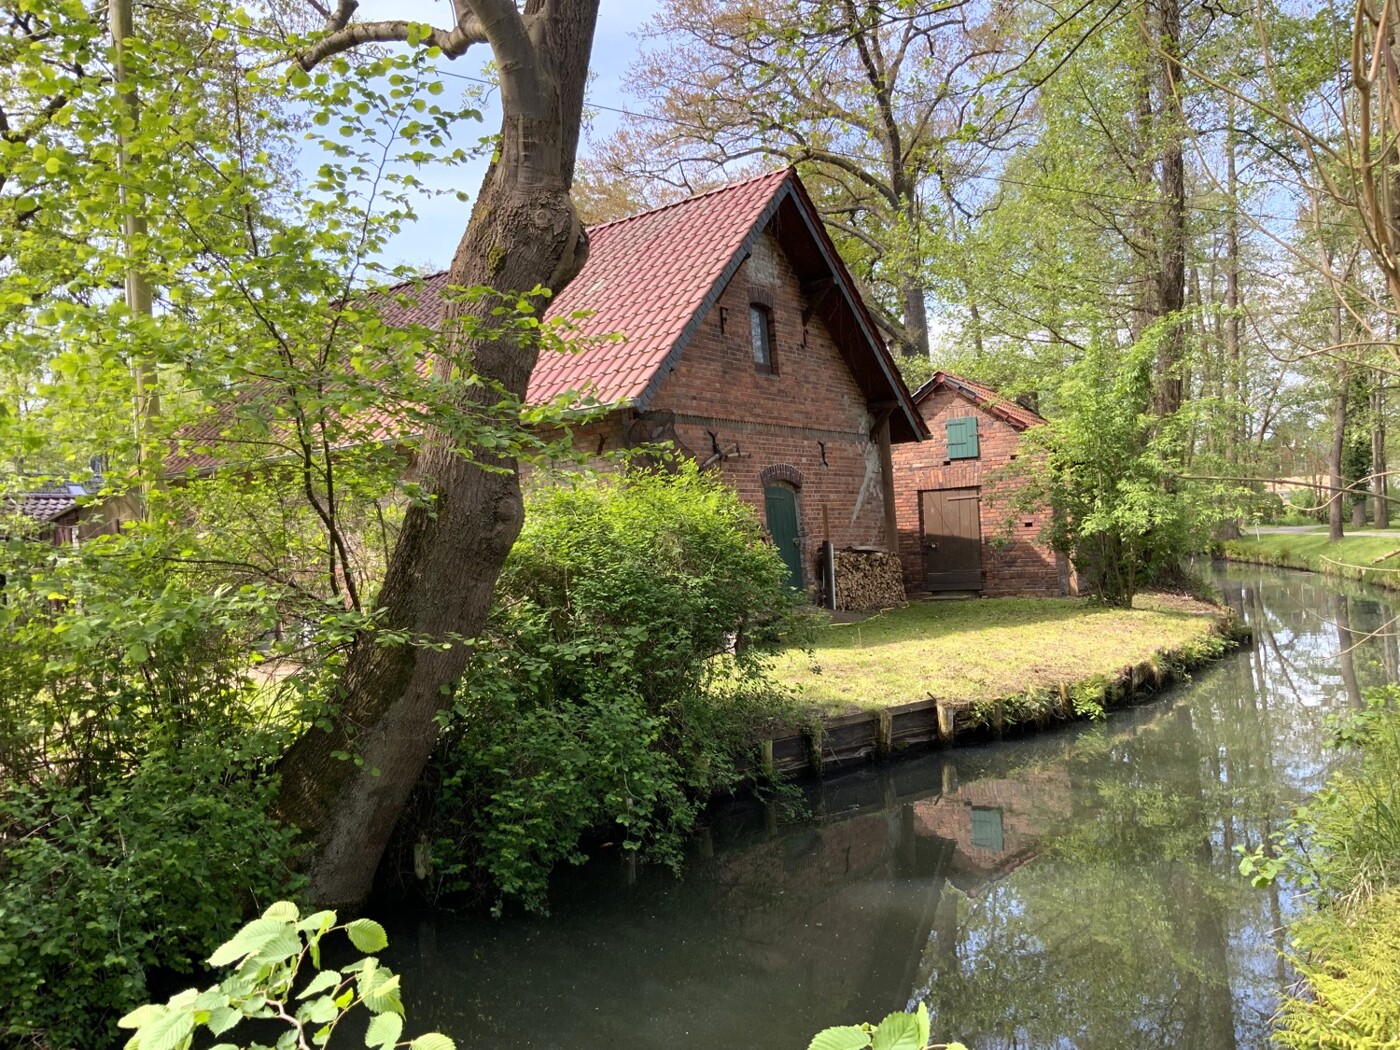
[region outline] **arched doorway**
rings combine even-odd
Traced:
[[[766,520],[770,536],[789,572],[789,584],[797,590],[805,589],[801,549],[797,493],[792,486],[782,483],[768,484],[764,489]]]

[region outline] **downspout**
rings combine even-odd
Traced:
[[[898,553],[898,532],[892,454],[890,418],[894,409],[883,409],[877,417],[877,421],[871,431],[871,439],[877,443],[881,467],[885,533],[887,550],[891,553]]]

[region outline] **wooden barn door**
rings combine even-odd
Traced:
[[[765,488],[765,508],[768,530],[773,542],[789,571],[789,585],[799,590],[804,588],[796,494],[794,490],[783,485],[773,485]]]
[[[982,590],[981,567],[980,489],[973,487],[924,491],[920,493],[922,538],[925,586],[931,591]]]

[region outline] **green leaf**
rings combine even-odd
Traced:
[[[303,1019],[317,1025],[325,1024],[333,1020],[341,1012],[331,997],[327,995],[310,1001],[304,1005],[297,1013],[298,1019]]]
[[[368,1026],[365,1038],[365,1046],[370,1047],[391,1047],[399,1040],[403,1027],[403,1020],[401,1016],[391,1013],[383,1013],[372,1018]]]
[[[412,1040],[410,1044],[410,1050],[455,1050],[455,1044],[453,1040],[446,1036],[439,1033],[426,1033]]]
[[[247,924],[230,940],[218,948],[208,959],[209,964],[215,966],[228,965],[250,955],[267,953],[272,957],[285,958],[299,949],[300,941],[292,927],[280,920],[261,918]],[[290,943],[291,951],[286,951]]]
[[[383,950],[388,944],[387,935],[380,923],[367,919],[357,919],[347,924],[346,931],[352,943],[359,951],[370,954]]]
[[[919,1021],[913,1014],[900,1012],[888,1014],[881,1022],[872,1035],[871,1045],[873,1050],[922,1050],[926,1044],[919,1037]]]
[[[388,1012],[403,1014],[403,1007],[400,996],[398,975],[389,975],[387,971],[382,970],[377,972],[365,986],[361,988],[360,993],[366,1007],[373,1013],[378,1014]]]
[[[298,994],[297,999],[303,999],[332,989],[343,979],[339,971],[329,969],[318,972],[303,991]]]
[[[862,1050],[870,1046],[870,1037],[864,1028],[856,1026],[839,1026],[826,1029],[818,1033],[809,1044],[808,1050]]]
[[[211,1009],[206,1025],[214,1035],[220,1035],[234,1027],[242,1018],[241,1012],[228,1006],[222,1006]]]
[[[915,1016],[917,1023],[918,1044],[921,1048],[929,1044],[931,1033],[930,1017],[927,1004],[921,1001]]]
[[[287,901],[278,901],[267,908],[262,915],[262,919],[276,920],[286,922],[296,922],[299,917],[299,910],[294,903]]]
[[[188,1045],[189,1038],[194,1029],[194,1020],[191,1012],[184,1010],[171,1010],[140,1028],[138,1033],[140,1050],[174,1050],[178,1047]]]
[[[117,1023],[119,1027],[137,1029],[149,1023],[154,1019],[167,1011],[167,1006],[156,1004],[146,1004],[139,1007],[120,1018]]]

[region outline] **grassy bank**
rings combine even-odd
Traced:
[[[1275,1042],[1291,1050],[1380,1050],[1400,1045],[1400,710],[1400,691],[1392,687],[1374,694],[1371,702],[1382,704],[1351,722],[1344,732],[1347,743],[1360,746],[1360,759],[1332,776],[1325,790],[1298,813],[1298,841],[1285,849],[1283,860],[1295,883],[1310,887],[1311,905],[1288,929],[1294,965],[1303,983],[1283,1001]]]
[[[1303,534],[1269,534],[1226,542],[1223,548],[1225,556],[1231,560],[1280,567],[1308,570],[1324,574],[1362,581],[1380,586],[1400,589],[1400,536],[1347,536],[1337,543],[1329,542],[1326,532],[1311,532]]]
[[[1112,678],[1126,667],[1162,658],[1162,654],[1210,644],[1219,611],[1212,605],[1177,596],[1142,595],[1132,610],[1106,608],[1082,599],[999,599],[917,602],[856,623],[828,625],[819,631],[811,652],[790,651],[781,656],[774,677],[797,687],[801,700],[819,713],[830,716],[857,710],[875,710],[933,697],[960,706],[974,706]]]

